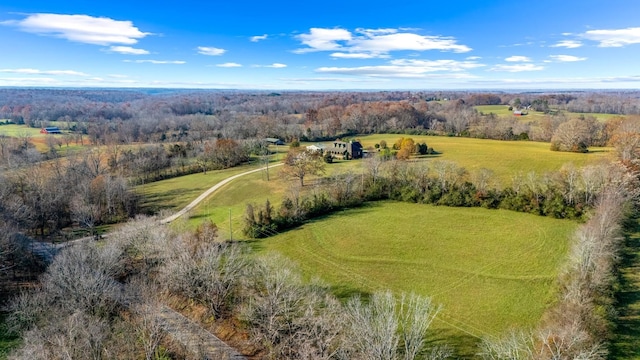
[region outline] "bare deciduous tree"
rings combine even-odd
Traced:
[[[166,265],[162,268],[164,281],[168,290],[177,292],[199,301],[208,306],[216,318],[223,316],[232,306],[232,301],[238,293],[244,271],[248,263],[245,250],[241,245],[233,243],[207,243],[201,244],[195,249],[191,249],[185,243],[181,248],[175,249],[175,255],[168,259]]]
[[[577,119],[573,119],[559,125],[555,131],[551,140],[551,149],[559,151],[582,152],[586,152],[588,147],[590,146],[590,139],[591,135],[589,132],[589,125],[583,120]]]
[[[117,261],[116,254],[111,254],[98,251],[94,246],[82,246],[78,245],[67,249],[55,257],[53,262],[41,279],[43,291],[56,305],[68,310],[82,310],[95,315],[105,315],[112,314],[117,307],[121,296],[121,288],[114,278]]]
[[[286,175],[300,180],[300,186],[304,186],[304,178],[308,175],[318,175],[324,172],[325,164],[320,153],[315,151],[303,150],[296,148],[292,148],[287,154],[284,160],[284,165],[281,171]]]
[[[440,310],[440,306],[434,306],[429,298],[413,295],[402,295],[399,301],[389,292],[375,293],[371,298],[368,305],[363,303],[359,298],[351,299],[347,305],[350,328],[348,338],[357,353],[358,358],[368,359],[391,360],[401,358],[407,360],[416,358],[425,349],[425,337],[432,321]],[[447,352],[441,352],[443,356]]]

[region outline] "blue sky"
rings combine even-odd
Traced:
[[[318,2],[246,1],[100,1],[4,0],[0,5],[0,86],[139,87],[251,89],[523,89],[640,88],[640,2],[634,0],[584,1],[415,1],[411,2],[330,0]]]

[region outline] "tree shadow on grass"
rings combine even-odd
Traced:
[[[619,271],[620,290],[616,293],[616,309],[618,313],[614,335],[610,350],[611,354],[611,359],[627,359],[640,358],[640,222],[636,218],[631,226],[627,226]]]
[[[159,211],[159,210],[173,207],[169,205],[176,198],[180,198],[184,196],[190,191],[187,189],[175,189],[160,193],[149,194],[141,196],[141,202],[140,206],[142,211],[146,213],[151,213]]]
[[[427,348],[430,349],[440,346],[450,347],[453,351],[452,359],[473,359],[477,358],[479,338],[477,338],[452,329],[439,329],[435,330],[430,330],[427,341]]]

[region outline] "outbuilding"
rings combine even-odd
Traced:
[[[40,130],[40,133],[45,134],[61,134],[61,132],[59,128],[57,127],[45,127]]]

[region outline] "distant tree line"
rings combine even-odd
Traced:
[[[634,92],[498,93],[452,92],[287,92],[279,93],[231,91],[161,91],[157,92],[133,91],[2,89],[0,93],[0,118],[38,128],[54,124],[76,135],[82,135],[93,144],[128,144],[134,142],[198,142],[211,138],[250,139],[277,137],[287,140],[297,139],[313,141],[328,140],[347,135],[390,132],[422,134],[445,134],[507,140],[521,140],[550,141],[559,125],[570,120],[565,111],[606,113],[623,115],[640,114],[640,105]],[[540,121],[528,121],[511,116],[503,117],[476,112],[474,105],[496,105],[501,104],[547,112],[547,117]],[[606,127],[587,115],[579,118],[587,123],[591,131],[590,145],[605,145],[607,140]]]

